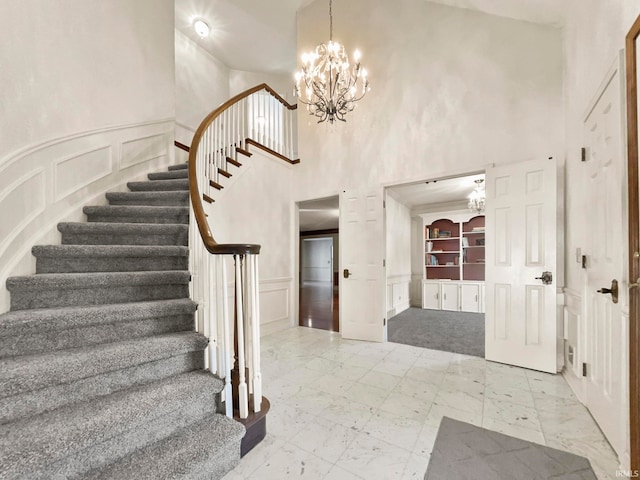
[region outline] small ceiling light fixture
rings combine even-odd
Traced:
[[[353,55],[354,65],[350,64],[344,46],[332,39],[333,29],[332,0],[329,0],[329,9],[330,29],[329,42],[318,45],[314,51],[302,54],[302,68],[296,72],[295,96],[306,105],[310,114],[319,118],[318,123],[326,121],[333,123],[335,119],[345,122],[344,116],[355,108],[355,103],[364,97],[369,88],[366,69],[361,68],[360,61],[361,53],[356,49]],[[304,87],[301,91],[301,81],[305,82]]]
[[[484,187],[482,185],[484,181],[483,179],[475,179],[476,186],[473,192],[469,196],[468,207],[470,211],[480,213],[484,212],[485,208],[486,194]]]
[[[204,21],[200,19],[199,19],[194,22],[193,27],[199,37],[203,38],[208,37],[210,32],[210,28],[208,24]]]

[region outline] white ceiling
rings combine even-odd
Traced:
[[[299,230],[303,232],[332,229],[338,229],[339,223],[339,196],[322,199],[314,200],[299,203],[299,220],[300,226]]]
[[[175,20],[176,28],[229,67],[238,70],[292,75],[296,67],[296,12],[315,0],[175,0]],[[474,10],[505,17],[557,26],[562,26],[568,0],[431,0],[435,3]],[[211,28],[211,35],[205,39],[196,36],[192,26],[194,21],[199,18],[203,19]]]

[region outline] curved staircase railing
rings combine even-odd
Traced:
[[[262,397],[262,380],[260,368],[260,333],[258,256],[261,245],[249,244],[221,244],[214,239],[204,206],[215,202],[215,194],[251,154],[250,149],[258,148],[291,164],[300,162],[296,158],[295,117],[297,105],[291,105],[266,84],[261,84],[235,96],[210,113],[198,127],[190,147],[188,164],[192,220],[190,224],[190,269],[192,273],[192,298],[199,303],[197,315],[197,330],[210,339],[205,366],[225,381],[224,398],[226,414],[232,417],[234,409],[241,422],[268,408],[268,401]],[[227,290],[227,271],[225,258],[233,257],[234,292],[230,295]],[[229,307],[229,297],[233,298],[231,311]]]

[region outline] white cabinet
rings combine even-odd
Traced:
[[[441,310],[460,311],[459,298],[459,283],[443,282],[441,284],[441,294],[442,298],[441,303]]]
[[[476,282],[468,282],[460,281],[454,282],[446,280],[427,280],[422,282],[422,309],[437,309],[451,311],[458,311],[480,313],[484,313],[484,283]]]
[[[440,282],[423,282],[422,307],[424,309],[440,309]]]
[[[465,283],[460,284],[460,303],[461,307],[460,310],[466,312],[480,312],[481,284]]]

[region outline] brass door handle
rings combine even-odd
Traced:
[[[604,287],[598,290],[597,289],[597,293],[606,294],[611,294],[613,303],[618,303],[618,281],[614,278],[611,283],[611,287],[609,288]]]
[[[346,280],[347,277],[348,279],[351,274],[348,269],[344,269],[343,272],[343,276]]]

